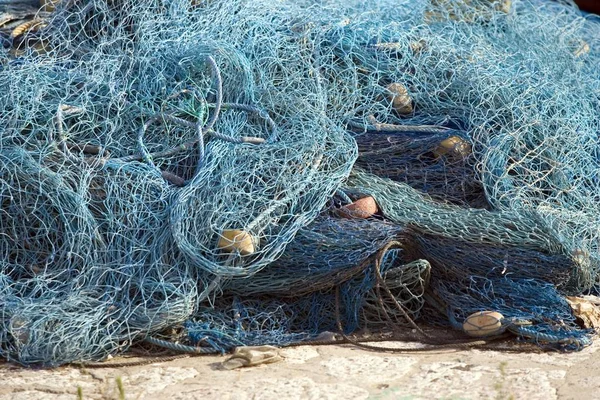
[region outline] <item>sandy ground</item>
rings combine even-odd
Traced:
[[[600,342],[577,353],[512,353],[484,350],[439,351],[435,353],[418,353],[400,354],[369,351],[349,345],[287,348],[279,351],[284,361],[247,368],[226,370],[221,365],[227,357],[213,356],[195,357],[135,367],[99,369],[85,369],[66,367],[53,370],[39,370],[25,369],[7,364],[0,364],[0,400],[17,399],[46,400],[78,399],[78,386],[86,399],[119,399],[117,379],[121,380],[126,399],[195,399],[199,400],[220,399],[242,400],[247,399],[443,399],[514,399],[541,400],[564,399],[600,399],[600,352]],[[392,346],[404,346],[395,342]]]

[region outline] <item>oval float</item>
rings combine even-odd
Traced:
[[[470,315],[466,318],[463,324],[463,329],[469,336],[478,337],[491,336],[499,334],[505,329],[502,325],[503,315],[498,312],[492,311],[482,311]]]
[[[352,203],[342,207],[338,211],[339,215],[344,218],[355,219],[365,219],[370,217],[377,213],[379,210],[374,198],[370,196],[368,196],[355,201]]]
[[[237,250],[241,255],[248,255],[254,253],[255,249],[254,245],[255,241],[252,235],[245,231],[236,229],[232,229],[228,230],[223,230],[218,242],[219,249],[226,252],[232,252]]]
[[[411,96],[409,96],[407,88],[403,85],[399,83],[390,83],[386,88],[388,95],[388,99],[396,112],[401,115],[406,115],[412,113],[413,109]]]
[[[440,157],[446,155],[452,156],[460,159],[464,159],[468,157],[471,152],[471,147],[470,143],[463,139],[457,136],[451,136],[444,140],[440,142],[440,143],[434,152],[436,156]]]

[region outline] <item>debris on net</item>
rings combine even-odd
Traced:
[[[529,340],[573,351],[590,343],[588,330],[578,329],[563,296],[598,290],[600,263],[599,97],[600,24],[567,1],[515,0],[344,0],[277,2],[266,0],[191,1],[127,0],[63,1],[22,5],[9,0],[0,5],[0,193],[0,355],[17,363],[51,365],[106,359],[142,341],[193,352],[226,351],[241,345],[284,345],[317,337],[321,332],[407,326],[417,323],[444,323],[464,331],[462,321],[477,311],[500,313],[500,328]]]

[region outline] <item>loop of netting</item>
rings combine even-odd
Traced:
[[[270,294],[286,297],[295,297],[307,293],[330,289],[346,281],[366,269],[380,248],[390,241],[403,241],[402,237],[409,237],[401,227],[381,221],[342,219],[322,216],[306,227],[301,229],[280,258],[250,278],[232,279],[224,288],[225,292],[239,295]]]
[[[291,344],[343,326],[346,334],[362,328],[417,327],[419,322],[449,324],[458,329],[471,311],[496,310],[504,315],[509,333],[571,351],[589,344],[588,331],[577,329],[562,296],[597,289],[600,269],[600,154],[597,135],[600,131],[600,26],[595,18],[582,16],[570,1],[512,0],[344,0],[276,2],[269,0],[93,0],[82,2],[65,0],[0,21],[0,213],[0,355],[20,363],[53,365],[105,358],[143,340],[162,346],[170,340],[181,348],[224,351],[243,344]]]
[[[535,279],[513,279],[506,277],[499,279],[491,279],[473,274],[470,279],[463,281],[463,289],[458,292],[454,286],[440,280],[432,283],[432,290],[447,303],[453,305],[449,310],[457,321],[461,321],[470,314],[485,309],[490,309],[498,310],[507,321],[508,329],[519,335],[525,340],[532,341],[545,346],[560,346],[567,349],[578,350],[590,344],[590,331],[581,329],[577,324],[570,307],[566,301],[557,291],[553,285]],[[562,321],[558,325],[555,321]]]
[[[555,253],[562,251],[561,243],[552,235],[553,231],[540,221],[538,215],[532,212],[490,211],[483,209],[464,208],[456,205],[436,202],[427,195],[415,190],[407,184],[376,176],[355,168],[347,183],[346,192],[353,192],[374,197],[385,216],[395,223],[417,227],[420,231],[445,237],[457,238],[471,244],[488,244],[498,246],[511,246]]]
[[[300,296],[290,297],[292,293],[283,291],[275,286],[267,297],[249,289],[248,296],[233,296],[226,294],[212,307],[201,307],[197,315],[185,324],[189,341],[195,346],[211,348],[221,352],[228,351],[237,346],[247,346],[263,344],[286,345],[319,338],[321,333],[337,331],[337,320],[342,321],[346,335],[366,325],[376,328],[387,326],[411,326],[420,315],[424,305],[424,293],[429,280],[430,266],[424,259],[408,263],[403,262],[401,242],[380,243],[381,249],[369,259],[368,263],[363,262],[350,278],[341,283],[334,283],[341,278],[328,271],[328,275],[333,275],[331,287],[327,290],[321,283],[326,275],[322,272],[315,274],[317,278],[309,277],[317,287],[312,291],[305,289],[298,292]],[[385,285],[393,296],[385,297],[380,293],[379,284]],[[339,289],[341,309],[336,312],[336,289]],[[328,239],[330,247],[336,245],[334,240]],[[298,254],[297,247],[292,254]],[[381,281],[377,280],[380,273]]]
[[[427,193],[435,200],[478,208],[489,208],[483,188],[477,179],[470,143],[455,132],[429,134],[393,132],[387,133],[366,133],[356,138],[359,154],[356,165],[373,174],[405,183],[418,190]]]

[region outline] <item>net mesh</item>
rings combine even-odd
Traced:
[[[599,182],[600,81],[596,75],[600,54],[600,27],[596,18],[583,16],[570,1],[512,0],[342,0],[278,2],[267,0],[119,0],[61,1],[38,8],[8,0],[1,2],[0,99],[0,355],[23,364],[54,365],[105,358],[151,336],[224,352],[241,344],[284,344],[316,337],[322,332],[337,330],[336,311],[345,331],[417,322],[459,325],[469,312],[492,309],[503,312],[510,331],[522,337],[570,350],[589,344],[587,331],[578,328],[562,296],[597,290],[600,254]],[[377,206],[364,219],[349,219],[346,211],[370,195]]]

